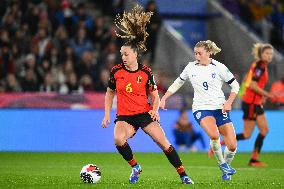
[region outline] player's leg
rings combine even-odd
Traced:
[[[241,140],[249,139],[251,136],[253,132],[255,124],[256,124],[256,121],[254,120],[244,119],[243,121],[244,125],[243,132],[241,133],[236,134],[236,138],[238,141]]]
[[[244,128],[242,133],[238,133],[236,136],[236,138],[239,142],[239,140],[249,139],[251,136],[254,129],[254,127],[256,123],[256,105],[252,104],[247,104],[249,103],[242,102],[243,120],[244,124]]]
[[[267,134],[269,129],[268,128],[267,120],[266,119],[265,114],[260,114],[262,115],[257,116],[257,125],[259,129],[259,133],[257,137],[254,145],[254,149],[252,153],[251,159],[249,163],[249,165],[254,166],[268,166],[265,163],[258,161],[258,157],[261,151],[263,144],[264,139]]]
[[[136,131],[133,126],[124,121],[117,121],[114,127],[114,140],[116,147],[118,151],[128,163],[132,166],[136,165],[136,161],[134,160],[132,151],[130,147],[127,142],[128,139],[134,135]]]
[[[169,161],[176,169],[182,180],[182,183],[187,184],[193,184],[193,182],[187,175],[183,166],[180,158],[174,147],[169,143],[168,139],[167,139],[163,130],[158,122],[152,122],[146,126],[142,128],[144,132],[148,134],[160,147],[164,152],[166,156]]]
[[[236,152],[237,144],[236,137],[233,125],[231,121],[229,113],[225,112],[222,112],[222,110],[216,110],[214,114],[215,120],[216,118],[216,123],[218,127],[218,129],[223,138],[224,144],[225,142],[226,147],[224,151],[224,158],[226,163],[230,168],[230,164],[232,161]],[[222,178],[224,180],[231,180],[231,175],[235,174],[236,170],[235,171],[232,167],[231,169],[232,171],[227,173],[226,168],[224,170],[224,166],[221,165],[219,166],[223,173]]]
[[[224,143],[224,145],[226,145],[224,152],[224,158],[226,162],[226,163],[230,165],[236,153],[237,144],[236,137],[234,129],[232,125],[232,123],[227,123],[219,127],[219,131],[222,136]],[[228,173],[223,173],[222,178],[222,180],[231,180],[231,175],[226,174]]]
[[[236,138],[235,131],[233,126],[232,123],[227,123],[219,127],[219,130],[220,134],[221,134],[226,146],[224,153],[224,157],[225,161],[229,164],[231,164],[232,161],[236,152],[237,147],[237,143]]]
[[[133,126],[124,121],[117,121],[114,128],[114,139],[116,147],[118,151],[122,156],[129,164],[132,168],[132,172],[130,176],[129,182],[132,183],[136,183],[138,180],[139,175],[142,170],[140,165],[137,162],[134,157],[131,149],[128,143],[127,142],[128,139],[133,136],[136,132],[136,131]]]
[[[225,162],[222,152],[221,145],[220,146],[219,132],[217,127],[215,118],[211,116],[207,116],[203,118],[202,119],[200,122],[201,127],[202,127],[209,137],[210,139],[210,146],[217,160],[219,165],[222,164],[226,163]]]

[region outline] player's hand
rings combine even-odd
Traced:
[[[160,103],[159,107],[164,110],[167,110],[165,107],[166,102],[164,98],[162,98],[160,102]]]
[[[160,121],[160,117],[158,112],[153,110],[151,110],[147,113],[149,113],[153,121],[155,121],[159,122]]]
[[[227,101],[226,101],[223,106],[222,111],[223,113],[228,112],[230,112],[232,108],[231,103],[230,103]]]
[[[107,128],[107,127],[110,123],[110,115],[109,114],[105,114],[105,115],[102,121],[102,126],[103,128]]]
[[[277,96],[273,93],[268,93],[268,96],[267,97],[271,99],[275,99],[276,97]]]

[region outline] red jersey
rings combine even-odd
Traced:
[[[151,92],[157,89],[152,72],[150,68],[142,64],[138,64],[138,70],[134,71],[127,70],[123,64],[119,64],[115,66],[111,69],[110,77],[108,87],[113,90],[116,90],[117,98],[117,115],[134,115],[147,112],[151,110],[152,108],[148,101],[148,92]]]
[[[267,64],[262,61],[255,61],[257,62],[253,62],[247,75],[246,74],[245,83],[246,88],[244,93],[242,97],[242,100],[247,103],[261,105],[263,100],[263,96],[257,93],[248,87],[250,86],[251,81],[256,81],[258,86],[259,87],[263,90],[268,80]]]

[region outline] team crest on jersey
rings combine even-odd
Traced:
[[[143,77],[139,76],[137,78],[137,83],[141,83],[142,82],[142,78]]]
[[[215,78],[216,77],[216,73],[212,73],[212,78]]]
[[[255,73],[258,78],[261,74],[262,70],[260,69],[256,69],[256,72]]]
[[[201,112],[199,112],[196,114],[196,118],[199,119],[200,119],[201,116]]]

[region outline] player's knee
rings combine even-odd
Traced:
[[[245,139],[249,139],[251,137],[251,133],[245,133],[244,131],[243,135]]]
[[[126,142],[125,138],[121,135],[116,135],[118,136],[114,136],[114,141],[115,145],[120,146],[121,146]]]
[[[231,144],[228,146],[227,147],[229,151],[234,152],[237,148],[237,144],[235,143],[236,144]]]
[[[160,146],[162,150],[167,150],[171,145],[168,141],[167,139],[162,138],[159,140],[155,142]]]
[[[269,130],[268,128],[264,128],[266,129],[262,129],[260,132],[261,135],[266,136],[268,134]]]
[[[218,140],[219,139],[219,135],[217,134],[210,134],[209,137],[211,140]]]

